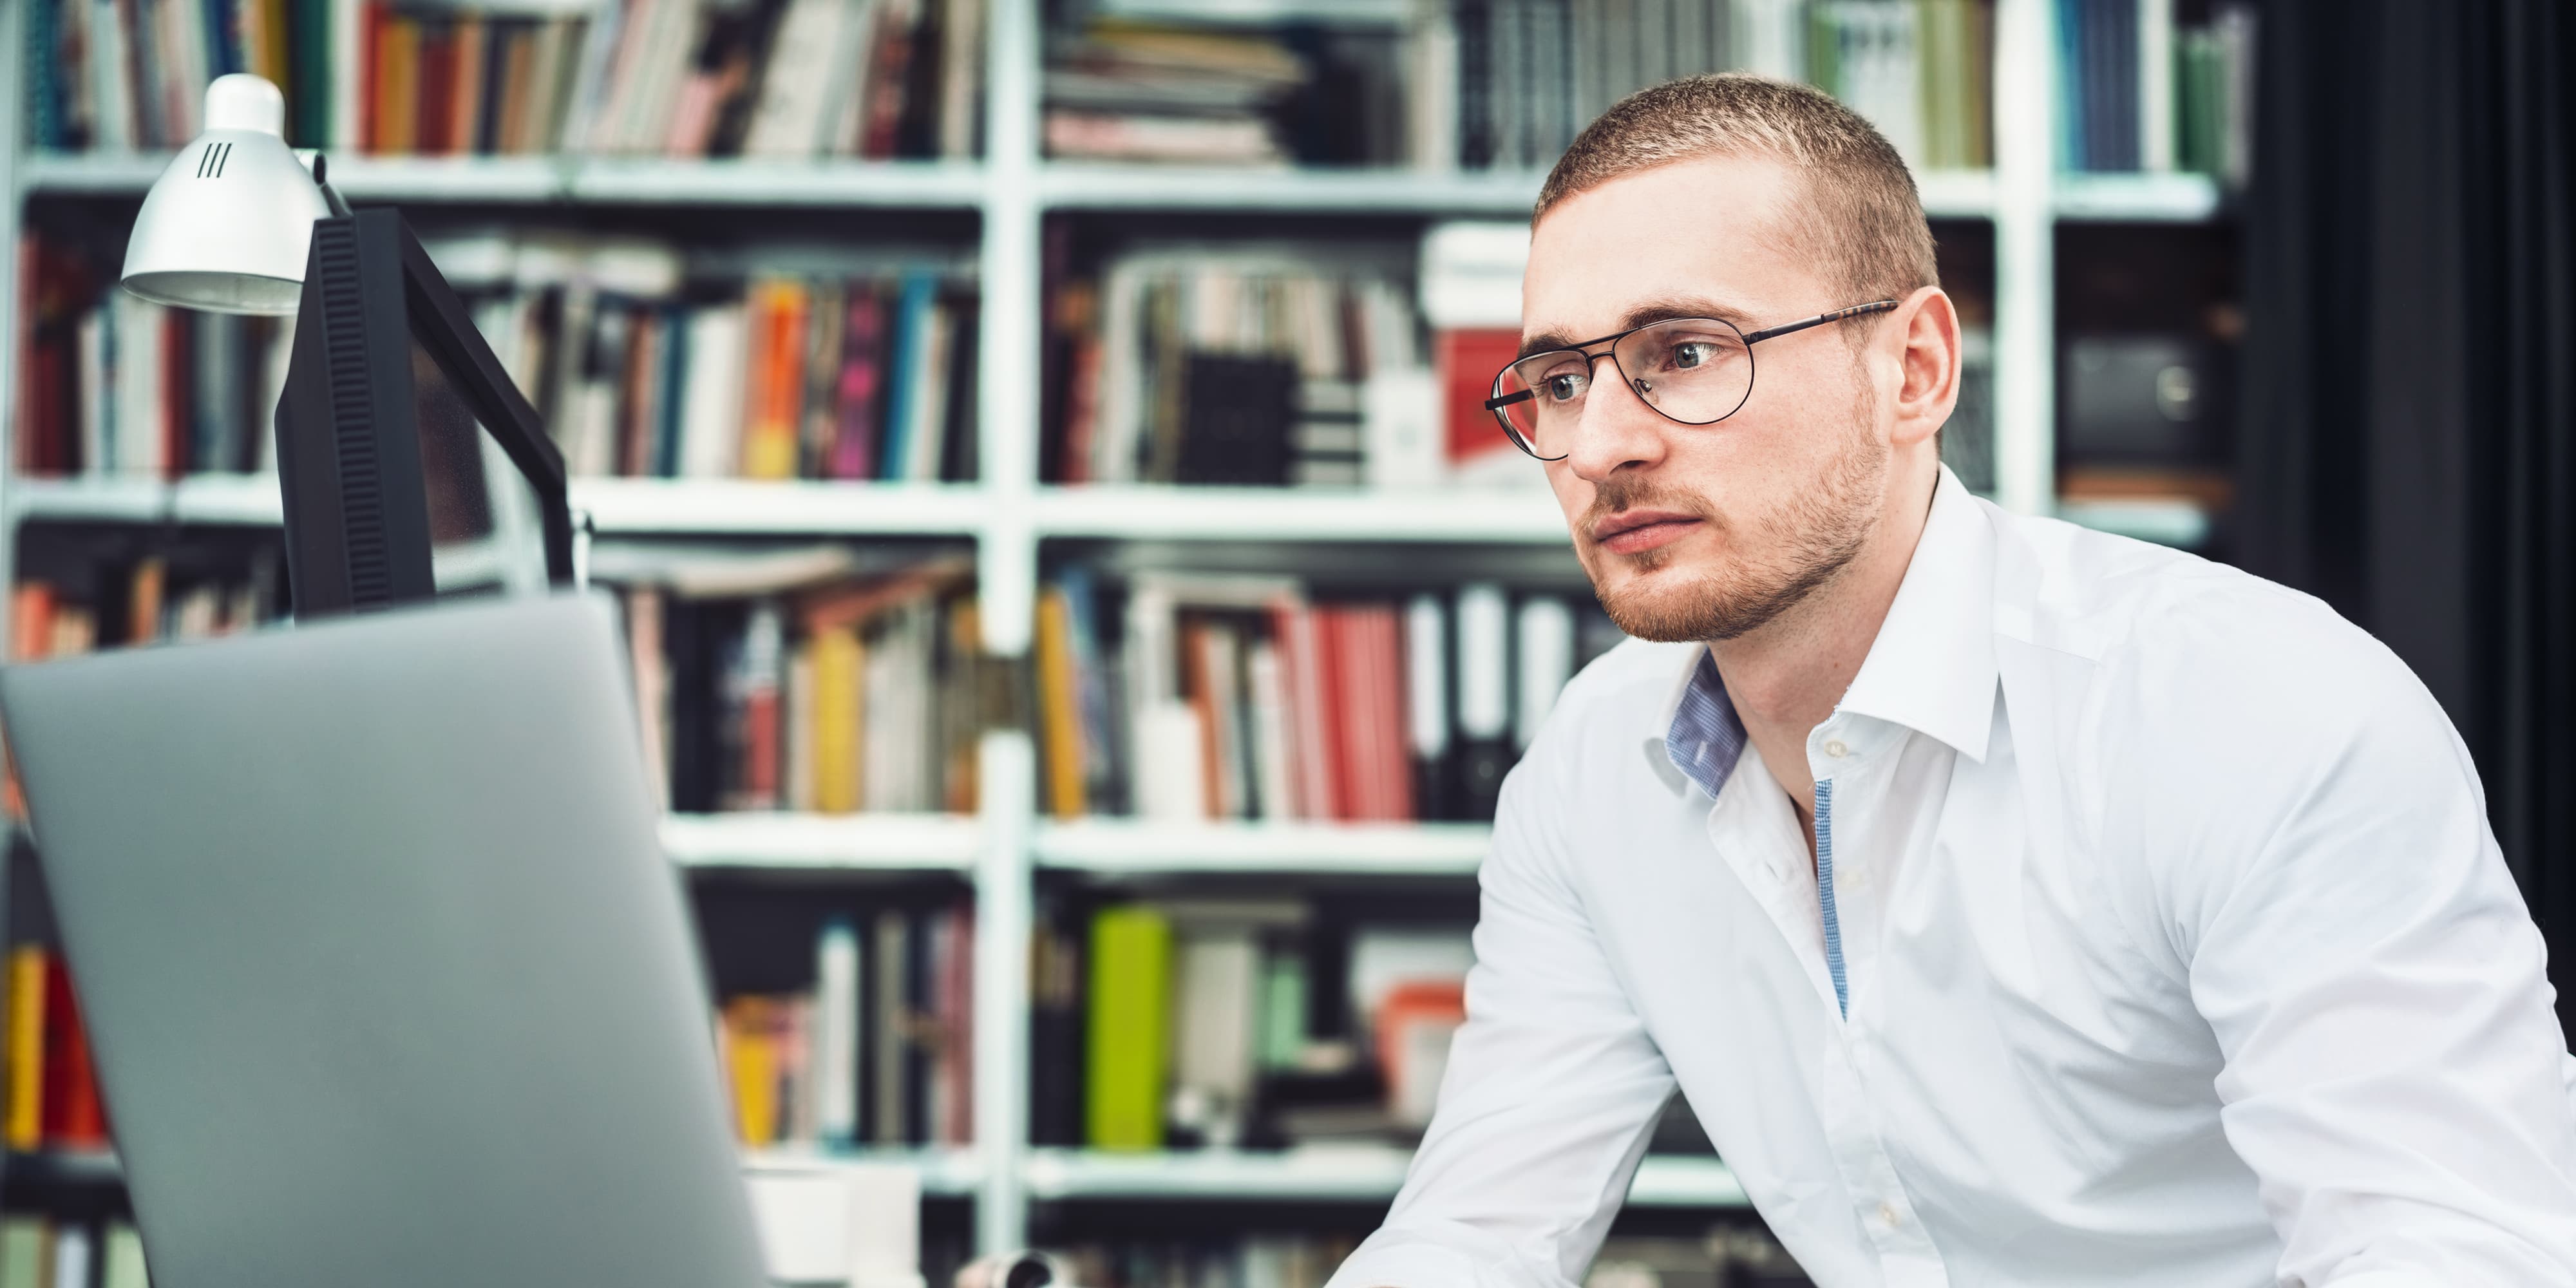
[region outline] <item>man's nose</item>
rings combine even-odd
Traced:
[[[1653,464],[1664,451],[1663,429],[1669,423],[1637,395],[1607,351],[1591,357],[1596,378],[1575,422],[1571,443],[1566,449],[1567,465],[1580,477],[1597,484],[1624,467]]]

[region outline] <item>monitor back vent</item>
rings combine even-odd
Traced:
[[[336,460],[352,604],[361,606],[388,603],[392,596],[392,578],[376,434],[367,394],[373,375],[363,322],[356,228],[342,221],[320,221],[315,225],[312,242],[323,285],[324,337],[332,405],[331,433]]]

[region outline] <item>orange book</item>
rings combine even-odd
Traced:
[[[27,944],[12,949],[8,958],[5,1121],[0,1127],[9,1150],[24,1152],[39,1149],[43,1142],[44,1040],[47,1028],[45,1009],[49,955],[42,946]]]
[[[422,44],[419,21],[385,12],[377,18],[378,52],[379,122],[378,150],[395,155],[417,151],[420,135],[419,103]]]
[[[778,278],[761,284],[754,289],[754,334],[750,384],[751,404],[744,444],[743,475],[749,479],[786,480],[795,474],[805,381],[807,293],[802,283]]]
[[[11,611],[13,623],[11,657],[15,660],[40,660],[48,654],[52,637],[56,595],[52,585],[39,581],[22,581],[15,589]]]
[[[450,116],[445,135],[446,151],[453,154],[473,154],[481,124],[488,37],[487,27],[480,17],[469,13],[459,17],[451,34],[450,71]]]
[[[157,556],[144,558],[134,568],[129,589],[128,643],[149,644],[158,638],[165,596],[166,578],[166,562]]]
[[[1050,814],[1060,820],[1078,818],[1087,812],[1085,771],[1072,646],[1069,604],[1061,588],[1050,586],[1042,591],[1037,607],[1035,642],[1039,715],[1047,803]]]
[[[1183,626],[1181,644],[1185,695],[1196,714],[1200,734],[1202,798],[1210,818],[1226,816],[1220,714],[1217,704],[1223,700],[1212,665],[1214,657],[1209,627],[1205,622],[1193,621]]]

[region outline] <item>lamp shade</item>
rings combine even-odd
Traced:
[[[132,229],[121,282],[133,294],[158,303],[226,313],[286,314],[298,307],[313,222],[331,213],[320,186],[283,140],[284,106],[280,90],[261,76],[230,73],[214,80],[207,90],[204,131],[181,150],[149,190]]]

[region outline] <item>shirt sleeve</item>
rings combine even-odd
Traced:
[[[2193,1001],[2212,1029],[2225,1061],[2216,1082],[2227,1139],[2257,1176],[2267,1214],[2285,1244],[2278,1279],[2303,1288],[2424,1288],[2444,1284],[2576,1285],[2576,1116],[2570,1113],[2567,1055],[2545,973],[2545,949],[2491,833],[2471,759],[2437,704],[2395,657],[2366,639],[2247,676],[2244,692],[2226,679],[2198,681],[2221,692],[2182,701],[2217,723],[2195,810],[2206,847],[2171,911]],[[2239,715],[2225,716],[2202,700],[2226,699]]]
[[[1466,991],[1467,1020],[1454,1039],[1432,1122],[1383,1228],[1366,1240],[1333,1276],[1328,1288],[1558,1288],[1578,1281],[1622,1204],[1654,1120],[1674,1091],[1674,1078],[1626,996],[1566,876],[1563,838],[1547,778],[1526,773],[1527,759],[1504,784],[1491,851],[1480,870],[1481,908]]]

